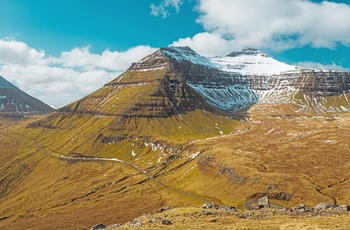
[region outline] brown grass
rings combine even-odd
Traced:
[[[83,229],[101,222],[108,224],[127,222],[145,213],[153,212],[164,206],[186,207],[203,204],[198,198],[222,204],[231,205],[244,209],[246,201],[254,200],[262,194],[272,196],[282,193],[292,195],[290,200],[271,199],[272,204],[289,207],[302,203],[312,206],[322,202],[350,203],[349,140],[350,117],[347,113],[329,114],[295,113],[289,107],[257,105],[250,109],[246,121],[242,122],[208,112],[197,110],[182,115],[182,120],[177,116],[159,119],[139,119],[138,129],[130,132],[131,138],[120,142],[103,144],[96,141],[97,136],[102,132],[106,135],[121,135],[125,133],[106,128],[114,120],[107,117],[103,118],[91,115],[75,115],[68,118],[61,115],[50,121],[56,128],[24,128],[32,121],[11,122],[1,119],[0,134],[0,187],[0,227],[10,229],[51,229]],[[343,216],[302,219],[283,216],[259,219],[245,219],[229,216],[218,217],[197,216],[191,210],[181,210],[166,215],[173,217],[175,225],[165,227],[173,228],[264,229],[266,225],[271,229],[283,229],[300,228],[311,229],[344,228],[346,221]],[[46,155],[35,143],[32,139],[36,140],[51,153],[67,155],[81,154],[86,156],[115,157],[131,162],[155,177],[156,181],[150,180],[147,176],[124,164],[107,162],[83,162],[62,160]],[[166,226],[150,224],[149,228],[161,229]],[[153,150],[149,142],[164,147]],[[131,150],[136,151],[137,157],[132,157]],[[192,212],[187,219],[183,216],[188,212]],[[149,136],[144,140],[140,136]],[[193,154],[199,154],[193,160]]]

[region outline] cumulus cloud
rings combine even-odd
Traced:
[[[188,46],[190,47],[198,53],[204,56],[209,56],[224,55],[228,54],[228,50],[231,51],[241,48],[237,46],[233,40],[229,40],[222,38],[219,34],[213,33],[203,32],[205,33],[199,33],[194,36],[195,37],[189,38],[191,37],[185,38],[179,39],[179,40],[172,43],[171,46]]]
[[[169,10],[169,8],[174,8],[176,11],[177,14],[180,10],[180,6],[183,4],[183,0],[164,0],[158,5],[152,4],[150,5],[151,9],[151,15],[157,16],[161,16],[164,18],[168,17],[170,15]]]
[[[122,71],[129,67],[130,64],[147,55],[154,51],[154,48],[147,46],[139,46],[131,48],[124,52],[113,51],[107,50],[103,51],[102,54],[94,54],[90,52],[90,46],[80,48],[75,48],[70,51],[66,51],[62,52],[60,57],[54,61],[60,63],[67,67],[82,67],[88,69],[100,68],[115,71]]]
[[[92,92],[118,76],[129,67],[131,63],[139,60],[145,56],[156,50],[148,46],[139,46],[131,48],[126,51],[122,52],[106,50],[100,54],[92,54],[89,47],[75,48],[69,51],[63,51],[59,57],[47,57],[44,51],[39,51],[20,41],[4,39],[0,40],[0,75],[24,91],[50,105],[57,107],[61,107],[78,99]]]
[[[218,34],[225,38],[229,38],[235,42],[237,46],[244,47],[268,48],[276,50],[281,50],[310,45],[317,48],[335,48],[337,44],[342,44],[350,47],[350,5],[325,1],[318,3],[306,0],[268,0],[264,1],[258,0],[237,0],[233,1],[229,0],[199,0],[196,8],[201,15],[196,21],[202,25],[207,32]]]
[[[315,62],[308,61],[304,62],[298,62],[293,65],[298,66],[306,68],[322,69],[325,70],[333,70],[344,71],[349,72],[350,70],[349,68],[346,68],[337,64],[333,62],[329,64],[323,64]]]
[[[14,63],[24,65],[28,65],[42,63],[45,55],[45,52],[41,50],[39,51],[29,47],[27,44],[11,39],[0,39],[0,64],[5,64]]]

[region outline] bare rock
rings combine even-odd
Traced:
[[[157,212],[162,212],[173,209],[173,206],[165,206],[167,207],[163,207]]]
[[[345,204],[343,205],[341,205],[336,208],[343,211],[350,211],[350,206]]]
[[[212,215],[213,213],[209,211],[205,210],[203,210],[202,213],[204,215]]]
[[[103,224],[102,223],[98,224],[94,226],[91,228],[89,229],[92,230],[97,230],[104,229],[107,227]]]
[[[218,207],[215,203],[211,202],[209,202],[205,203],[202,207],[202,208],[209,209],[218,209]]]
[[[269,208],[270,206],[269,200],[268,196],[263,196],[265,197],[260,197],[262,198],[258,199],[258,203],[259,207],[265,208]]]
[[[172,225],[173,223],[169,220],[163,220],[162,219],[161,224],[166,225]]]
[[[228,211],[237,211],[237,209],[235,207],[231,206],[219,206],[218,208],[219,210]]]
[[[116,224],[110,225],[105,228],[107,229],[118,228],[122,226],[122,224],[118,223]]]
[[[327,202],[323,202],[321,203],[320,203],[313,208],[317,210],[322,210],[326,209],[329,204]]]

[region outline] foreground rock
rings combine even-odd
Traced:
[[[210,229],[220,229],[229,227],[231,229],[243,229],[237,227],[237,223],[242,222],[246,228],[247,224],[257,226],[250,229],[262,229],[262,226],[266,229],[274,229],[285,224],[292,226],[296,229],[301,226],[300,223],[312,223],[309,227],[316,226],[320,220],[324,225],[328,220],[329,224],[325,229],[348,229],[343,226],[347,226],[344,220],[349,220],[350,216],[350,206],[344,205],[333,207],[333,205],[325,203],[321,203],[313,207],[302,204],[292,208],[283,208],[279,209],[271,208],[263,208],[259,210],[252,210],[248,211],[235,209],[221,209],[218,207],[230,207],[228,206],[219,206],[212,202],[204,204],[201,208],[173,208],[158,212],[147,214],[123,225],[117,225],[113,228],[105,227],[109,229],[123,229],[128,228],[136,229],[140,228],[145,229],[162,229],[167,225],[171,225],[176,228],[183,229],[201,229],[195,226],[210,226]],[[259,224],[263,218],[269,219],[262,225]],[[270,223],[276,224],[269,226]],[[314,218],[316,217],[323,217],[321,218]]]

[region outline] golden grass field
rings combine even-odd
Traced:
[[[86,229],[98,223],[109,225],[116,223],[125,223],[146,213],[153,213],[165,206],[171,205],[179,209],[170,210],[166,215],[171,216],[175,224],[170,226],[148,225],[144,228],[220,229],[341,229],[348,225],[349,215],[318,217],[291,217],[287,215],[270,216],[262,218],[243,219],[233,215],[223,215],[219,217],[198,215],[196,208],[209,201],[221,205],[229,205],[245,210],[261,196],[269,196],[272,206],[289,208],[303,203],[312,207],[322,202],[341,204],[350,204],[350,150],[349,145],[350,115],[346,113],[317,113],[286,104],[270,105],[258,103],[239,115],[220,112],[214,109],[194,108],[167,116],[152,116],[163,111],[162,105],[168,106],[170,98],[149,96],[160,90],[159,79],[165,76],[163,71],[155,73],[126,72],[119,85],[109,85],[51,115],[34,117],[23,120],[0,119],[0,229]],[[341,96],[322,101],[341,106]],[[151,77],[147,83],[139,82],[146,77]],[[136,102],[147,106],[136,107]],[[185,95],[192,93],[183,88]],[[175,81],[178,76],[169,75]]]
[[[150,145],[128,141],[119,146],[125,153],[112,152],[95,154],[99,157],[116,157],[131,163],[148,172],[144,174],[127,165],[115,162],[64,160],[47,154],[32,140],[35,139],[46,147],[48,152],[56,153],[49,143],[62,144],[58,139],[47,138],[56,130],[41,129],[44,135],[35,134],[39,130],[26,129],[26,124],[33,121],[10,122],[2,120],[0,133],[1,151],[1,164],[0,227],[10,229],[83,229],[101,222],[106,224],[125,223],[145,213],[152,213],[164,206],[185,207],[201,206],[205,201],[212,201],[218,204],[235,206],[245,210],[245,202],[256,198],[259,194],[272,195],[280,193],[291,194],[292,198],[288,200],[271,199],[272,204],[285,207],[291,207],[301,203],[313,206],[321,202],[344,204],[350,204],[349,181],[349,143],[347,136],[350,124],[349,114],[327,114],[319,115],[294,113],[289,109],[277,108],[257,105],[249,110],[245,121],[236,121],[231,133],[220,134],[209,138],[205,136],[184,144],[165,144],[164,149],[158,148],[152,150]],[[271,229],[332,229],[343,228],[349,216],[337,216],[306,218],[294,218],[287,216],[268,217],[260,219],[244,219],[231,216],[220,217],[215,223],[210,222],[212,217],[199,218],[195,215],[187,220],[189,225],[179,223],[174,217],[175,224],[168,228],[184,228],[190,226],[194,229],[204,228],[211,229],[265,229],[266,224]],[[179,149],[173,158],[169,158],[172,154],[167,152],[172,146]],[[106,144],[101,150],[117,148],[117,144]],[[137,156],[133,158],[130,152],[137,145]],[[144,228],[165,228],[161,225],[156,226],[152,225]]]

